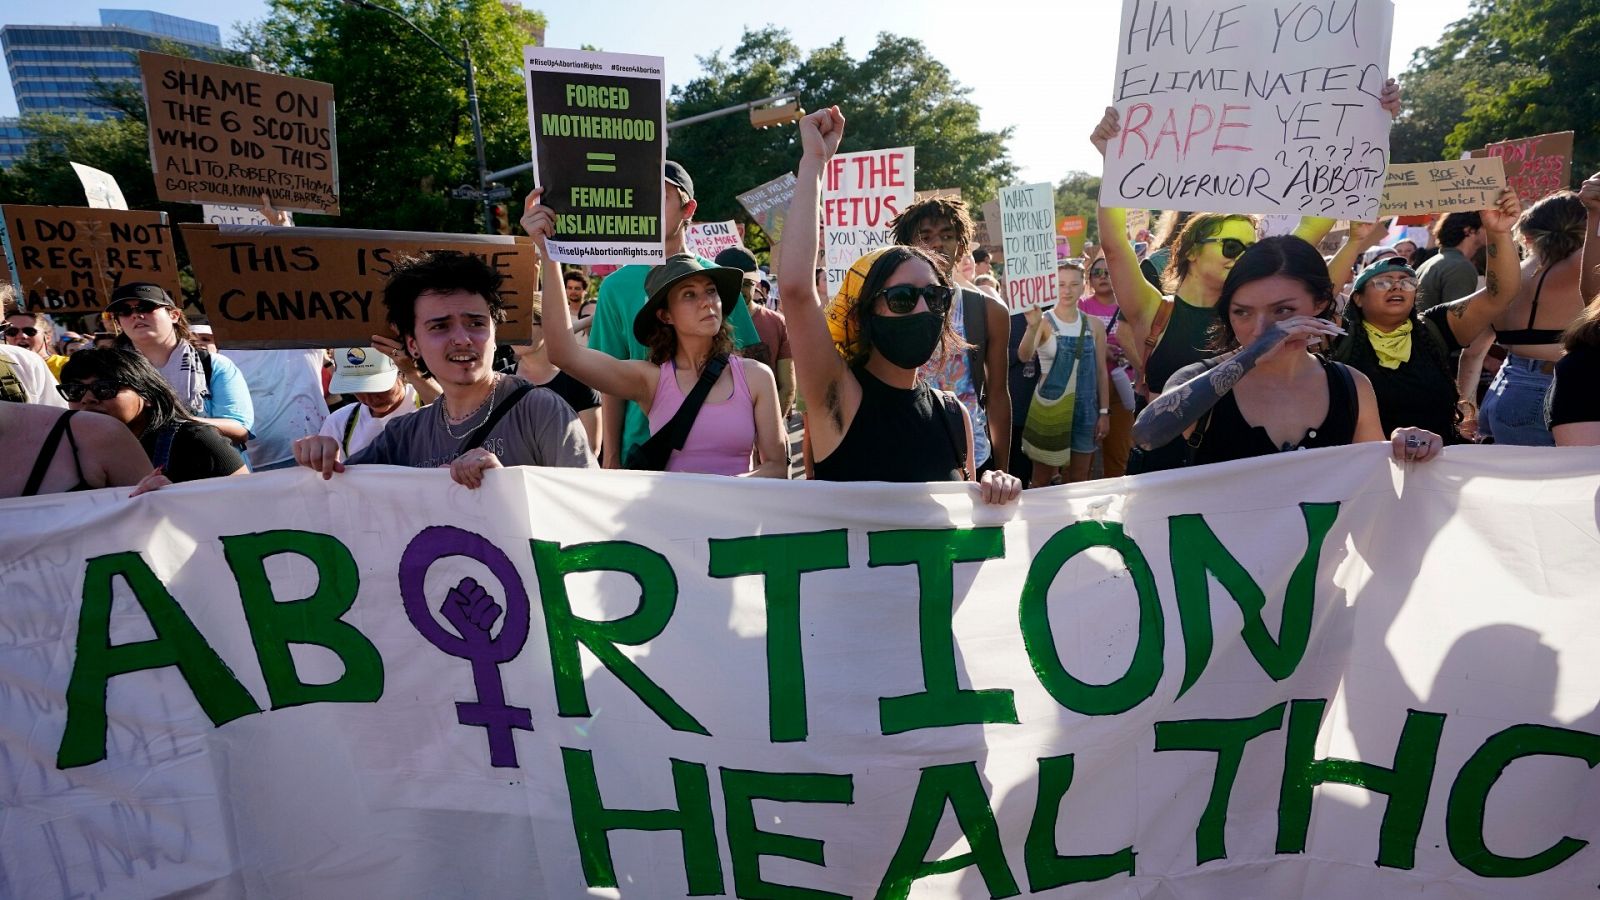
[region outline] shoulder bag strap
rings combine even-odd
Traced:
[[[529,392],[534,389],[533,385],[525,383],[516,388],[494,408],[483,424],[466,438],[456,455],[462,455],[481,446],[494,428],[507,412]]]
[[[711,389],[729,362],[729,357],[720,355],[708,360],[695,386],[687,396],[671,420],[641,446],[648,446],[652,452],[658,449],[665,450],[664,456],[682,448],[703,404]]]
[[[1151,355],[1168,325],[1177,301],[1176,297],[1170,298],[1164,297],[1153,319],[1148,333],[1143,345],[1143,351],[1139,371],[1140,377],[1135,389],[1143,389],[1144,394],[1151,392],[1146,373]],[[1156,392],[1164,388],[1163,384]]]
[[[969,373],[979,405],[986,403],[987,322],[988,297],[979,292],[958,288],[963,305],[963,314],[966,341],[972,346],[967,350]]]

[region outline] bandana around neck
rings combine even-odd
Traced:
[[[1385,368],[1394,370],[1410,360],[1412,352],[1412,339],[1413,321],[1408,319],[1393,331],[1388,333],[1381,332],[1369,322],[1362,321],[1369,340],[1377,356],[1379,365]]]

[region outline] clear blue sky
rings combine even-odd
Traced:
[[[788,30],[806,51],[844,37],[849,52],[859,59],[884,31],[920,38],[964,86],[970,87],[985,128],[1015,127],[1010,149],[1025,181],[1055,181],[1074,169],[1099,171],[1099,160],[1086,139],[1111,94],[1120,3],[1115,0],[955,2],[951,0],[804,0],[789,4],[746,4],[685,0],[665,5],[656,0],[524,0],[524,5],[544,11],[549,21],[546,43],[557,48],[593,45],[607,50],[665,56],[669,80],[679,84],[699,74],[698,57],[735,47],[744,28],[773,24]],[[228,42],[236,24],[264,17],[266,0],[110,0],[9,0],[4,5],[4,24],[98,24],[99,7],[144,8],[218,24]],[[1402,72],[1416,48],[1436,42],[1444,27],[1467,13],[1468,0],[1397,0],[1391,73]],[[8,78],[0,88],[0,115],[16,115]]]

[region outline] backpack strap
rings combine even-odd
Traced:
[[[965,427],[965,418],[959,398],[952,392],[941,390],[935,390],[935,394],[940,402],[947,437],[955,454],[959,469],[965,480],[972,480],[972,474],[967,457]]]
[[[516,388],[493,409],[484,423],[468,436],[458,450],[456,456],[462,455],[481,446],[493,429],[510,409],[535,387],[531,384],[523,383]]]
[[[982,293],[960,288],[966,341],[971,345],[967,351],[968,365],[978,404],[981,406],[986,403],[986,356],[988,343],[987,326],[987,310],[990,299]]]
[[[204,373],[205,381],[208,393],[210,393],[214,374],[212,355],[208,350],[202,347],[196,347]]]
[[[1176,301],[1176,297],[1164,297],[1158,307],[1143,345],[1139,369],[1139,379],[1136,385],[1136,391],[1148,394],[1150,390],[1146,372],[1151,355],[1165,331],[1173,314]],[[1158,391],[1164,389],[1164,384]]]

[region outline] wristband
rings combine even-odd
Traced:
[[[1099,408],[1099,415],[1109,415],[1110,411],[1109,408]]]

